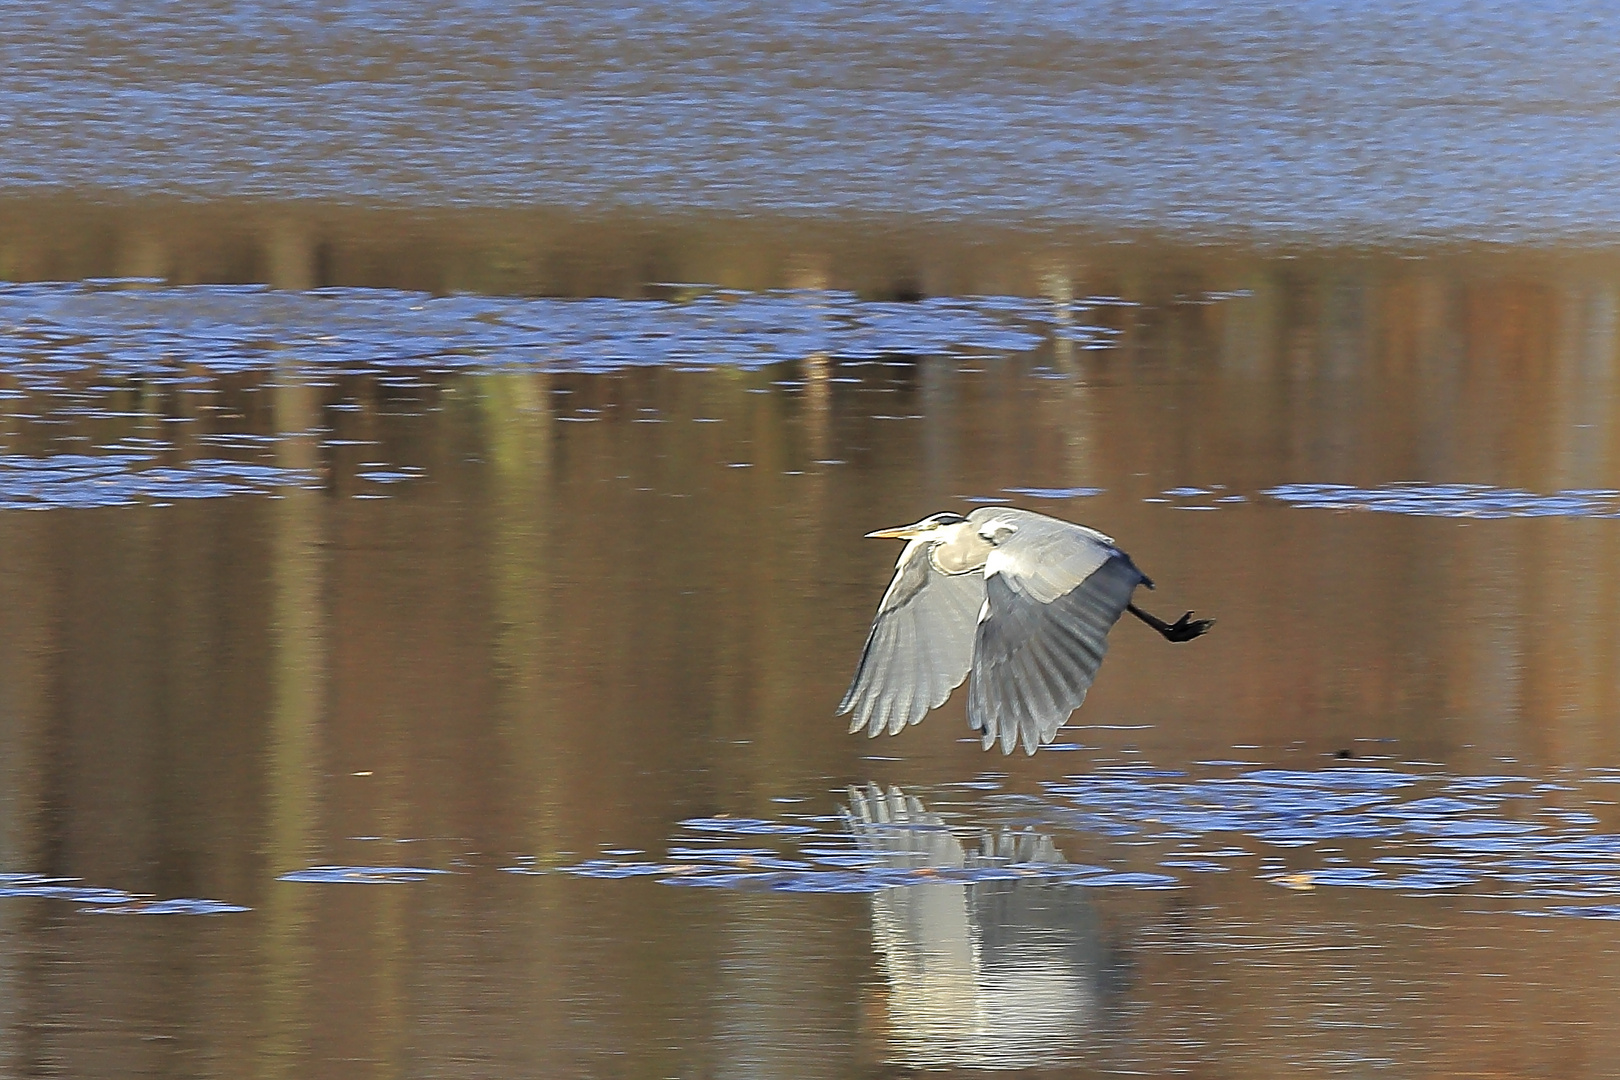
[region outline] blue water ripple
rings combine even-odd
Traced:
[[[405,369],[460,370],[518,365],[555,370],[610,371],[635,366],[762,367],[819,356],[855,362],[893,356],[941,356],[1030,352],[1047,340],[1052,323],[1026,318],[1009,325],[995,297],[940,298],[904,304],[863,301],[849,293],[730,293],[687,301],[435,296],[387,289],[350,288],[288,293],[255,286],[180,286],[132,291],[74,282],[0,286],[0,359],[30,390],[66,389],[66,376],[95,369],[103,382],[144,378],[180,385],[199,367],[213,375],[303,367],[332,373]],[[175,356],[184,356],[188,370],[175,367]]]
[[[699,832],[718,833],[743,836],[752,835],[793,835],[815,833],[815,829],[810,826],[786,822],[779,822],[750,818],[717,817],[688,819],[679,823],[684,827]]]
[[[160,915],[214,915],[245,912],[251,908],[206,898],[179,898],[163,899],[118,889],[85,886],[74,878],[57,878],[31,874],[0,873],[0,898],[26,898],[64,900],[84,905],[76,910],[86,914]]]
[[[1620,516],[1620,492],[1604,489],[1569,490],[1548,495],[1478,484],[1428,484],[1404,481],[1367,489],[1338,484],[1304,483],[1280,485],[1260,492],[1292,506],[1342,510],[1362,510],[1421,516],[1497,519],[1520,517],[1583,517],[1608,518]]]
[[[389,884],[414,883],[450,873],[446,870],[415,867],[389,866],[353,866],[323,865],[286,873],[278,877],[279,881],[301,883],[353,884]]]
[[[1177,888],[1190,876],[1242,869],[1293,889],[1366,888],[1422,897],[1464,892],[1531,903],[1525,910],[1547,910],[1542,901],[1620,897],[1620,835],[1592,832],[1600,823],[1577,809],[1585,780],[1554,784],[1525,777],[1473,777],[1356,766],[1315,769],[1270,769],[1208,765],[1204,773],[1146,767],[1098,771],[1042,784],[1041,793],[972,790],[959,783],[939,788],[939,802],[950,814],[926,813],[916,795],[868,789],[840,819],[697,818],[682,823],[663,860],[595,860],[569,871],[599,878],[645,876],[678,886],[788,892],[864,892],[929,885],[973,886],[999,882],[1072,887]],[[1067,863],[1053,839],[1066,836],[1096,852],[1092,863]],[[1255,856],[1269,847],[1290,849],[1284,874],[1277,858],[1234,864],[1214,859]],[[1558,800],[1546,808],[1525,804],[1525,797]],[[1143,855],[1153,859],[1153,871],[1140,869]]]
[[[112,453],[103,455],[63,454],[33,457],[19,454],[0,454],[0,509],[41,509],[125,506],[184,498],[221,498],[247,494],[262,494],[289,487],[314,487],[319,479],[310,471],[202,458],[179,466],[152,466],[153,454]]]

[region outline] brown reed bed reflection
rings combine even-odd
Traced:
[[[1341,247],[1269,241],[1249,247],[1241,240],[1193,245],[1142,230],[1126,234],[1040,223],[848,215],[822,219],[677,210],[576,211],[553,208],[449,208],[221,199],[204,202],[159,198],[15,195],[0,199],[0,281],[56,281],[123,278],[182,284],[264,284],[288,290],[334,287],[390,288],[444,294],[672,298],[689,283],[745,290],[842,289],[872,300],[979,294],[1041,296],[1064,308],[1089,295],[1118,295],[1151,303],[1210,287],[1241,288],[1251,280],[1281,287],[1296,301],[1333,306],[1344,329],[1372,330],[1359,316],[1450,302],[1446,289],[1434,293],[1433,264],[1452,280],[1462,271],[1512,282],[1527,275],[1564,289],[1612,272],[1613,259],[1604,247],[1502,248],[1447,241]],[[1370,275],[1391,284],[1378,307],[1363,310],[1360,284]],[[1400,342],[1390,342],[1391,360],[1399,360]],[[1298,287],[1320,295],[1298,298]]]

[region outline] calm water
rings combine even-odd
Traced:
[[[1099,273],[1071,303],[986,296],[889,305],[832,293],[697,293],[666,301],[496,299],[348,290],[19,285],[0,292],[0,872],[0,1068],[18,1076],[872,1076],[923,1067],[1248,1075],[1276,1072],[1609,1076],[1619,1033],[1620,705],[1620,431],[1615,384],[1620,268],[1591,260],[1263,260],[1233,255],[1223,270]],[[1122,624],[1092,695],[1055,748],[1031,758],[981,753],[956,700],[898,738],[849,737],[833,713],[896,552],[862,532],[993,499],[1078,518],[1115,534],[1160,585],[1152,605],[1218,616],[1217,631],[1185,647]]]

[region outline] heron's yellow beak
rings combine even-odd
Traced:
[[[916,524],[906,526],[878,530],[865,534],[865,538],[885,538],[912,539],[922,531]]]

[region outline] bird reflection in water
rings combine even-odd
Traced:
[[[871,895],[874,945],[887,984],[888,1054],[891,1063],[911,1067],[1027,1068],[1075,1061],[1094,1047],[1123,982],[1121,966],[1102,935],[1084,888],[1046,883],[1034,873],[1029,880],[940,881],[881,890]],[[985,832],[967,846],[916,798],[893,786],[885,793],[876,784],[850,789],[845,819],[860,848],[894,867],[966,869],[1066,863],[1048,835],[1027,831]]]

